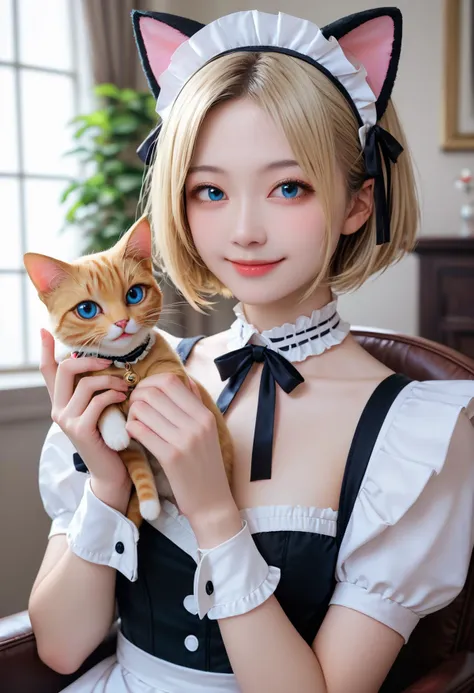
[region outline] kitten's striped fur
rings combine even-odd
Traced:
[[[141,379],[154,374],[171,373],[177,376],[189,387],[189,379],[179,358],[165,339],[154,328],[160,315],[162,306],[162,294],[152,272],[151,249],[151,231],[147,220],[143,217],[109,250],[92,255],[84,256],[71,264],[35,253],[27,253],[24,258],[26,268],[38,291],[38,295],[48,308],[55,337],[72,351],[121,356],[130,352],[145,341],[148,334],[153,330],[155,341],[146,357],[131,366]],[[158,489],[160,494],[174,501],[169,485],[157,468],[153,471],[144,451],[136,441],[130,442],[125,429],[125,419],[129,409],[128,398],[123,404],[107,407],[99,421],[99,428],[108,446],[117,449],[131,477],[136,493],[132,493],[127,515],[139,528],[143,517],[151,520],[158,516],[160,507],[155,479],[163,479]],[[222,415],[208,393],[200,384],[196,382],[204,404],[215,416],[225,469],[230,482],[233,456],[231,438]],[[103,311],[92,319],[81,318],[75,310],[83,301],[94,301]],[[115,341],[116,322],[128,319],[127,327],[135,332],[125,345]],[[145,287],[145,298],[136,305],[126,304],[125,297],[130,288],[139,285]],[[126,371],[113,365],[109,368],[79,376],[123,375]]]

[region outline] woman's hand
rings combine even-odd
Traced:
[[[176,375],[162,374],[147,377],[137,385],[130,398],[131,404],[128,417],[127,428],[129,435],[145,446],[159,461],[169,481],[181,513],[187,517],[195,533],[201,548],[210,548],[209,544],[215,545],[231,537],[241,529],[242,523],[227,480],[220,448],[215,417],[201,401],[197,387],[190,381],[191,390]]]
[[[110,366],[110,361],[89,357],[65,359],[58,367],[54,357],[54,338],[48,331],[42,330],[41,372],[46,383],[52,405],[51,418],[68,437],[90,471],[93,491],[101,500],[114,507],[128,501],[131,485],[127,472],[117,452],[110,449],[103,440],[97,427],[98,419],[107,406],[123,402],[126,398],[127,386],[121,378],[108,375],[83,377],[75,387],[75,376],[88,372],[102,370]]]

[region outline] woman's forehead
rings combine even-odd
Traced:
[[[207,114],[197,138],[191,167],[212,166],[224,169],[228,167],[230,162],[238,163],[243,162],[250,166],[260,169],[267,168],[276,161],[295,162],[295,156],[282,128],[272,119],[268,113],[251,99],[245,98],[228,101],[215,107]]]

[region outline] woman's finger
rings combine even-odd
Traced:
[[[96,393],[105,390],[110,390],[124,393],[128,393],[128,386],[123,379],[117,376],[107,375],[99,375],[95,376],[86,376],[79,381],[69,402],[64,411],[67,416],[73,418],[80,417],[85,411],[92,399],[97,397]]]
[[[190,378],[189,377],[189,381],[190,387],[194,394],[202,401],[202,399],[200,391],[196,383]]]
[[[55,380],[54,395],[54,407],[61,410],[65,408],[71,399],[75,388],[75,380],[77,375],[91,371],[96,371],[104,369],[111,365],[111,360],[100,359],[93,357],[83,357],[79,358],[68,358],[61,362],[58,368]]]
[[[162,439],[167,443],[173,446],[178,446],[182,439],[183,432],[171,422],[160,412],[156,410],[147,403],[143,401],[133,403],[129,411],[128,418],[131,421],[137,420],[148,427],[151,431]]]
[[[192,391],[184,383],[180,378],[172,374],[160,374],[162,375],[151,376],[143,380],[136,388],[137,396],[140,387],[148,387],[152,386],[162,391],[185,413],[190,417],[198,421],[202,410],[202,404]]]
[[[189,416],[172,400],[168,397],[166,393],[154,387],[143,387],[139,389],[137,387],[132,393],[130,397],[130,401],[132,405],[136,402],[145,402],[161,414],[176,427],[184,427],[190,424]]]
[[[114,404],[118,404],[126,400],[126,394],[117,390],[109,390],[96,396],[94,396],[86,408],[81,418],[81,423],[83,423],[86,429],[89,428],[92,430],[97,427],[97,423],[101,415],[107,406]]]
[[[40,329],[41,341],[40,371],[45,381],[51,401],[53,400],[55,385],[55,380],[58,366],[57,366],[54,355],[54,337],[45,329]]]
[[[168,457],[170,450],[170,446],[143,423],[136,419],[127,420],[126,429],[130,437],[142,444],[149,452],[162,462],[168,459]]]

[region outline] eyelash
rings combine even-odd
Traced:
[[[284,185],[291,184],[295,184],[299,186],[305,193],[313,193],[314,189],[308,184],[298,179],[288,178],[278,183],[272,190],[272,192],[276,190]],[[191,190],[191,196],[194,197],[198,195],[202,191],[210,188],[214,188],[218,190],[222,190],[218,186],[211,184],[204,183],[197,186]],[[301,195],[296,198],[283,198],[286,199],[299,199],[305,195]],[[209,200],[199,200],[202,202],[206,202]]]

